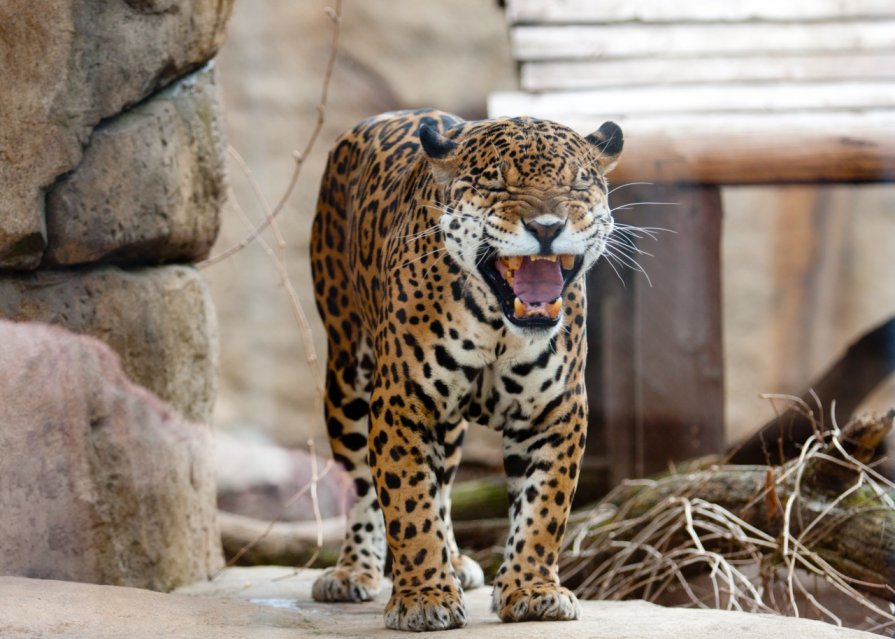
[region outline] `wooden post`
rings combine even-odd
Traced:
[[[617,222],[640,227],[661,227],[675,232],[657,232],[658,240],[634,239],[632,245],[654,256],[634,255],[649,276],[615,264],[618,275],[605,263],[591,274],[591,316],[599,315],[590,322],[589,390],[592,422],[588,457],[608,454],[612,485],[627,477],[642,477],[664,469],[670,463],[724,450],[723,394],[724,390],[721,318],[720,250],[721,202],[718,186],[627,186],[612,194]],[[622,229],[615,236],[618,241],[625,237]],[[639,202],[666,202],[671,204],[643,204]]]

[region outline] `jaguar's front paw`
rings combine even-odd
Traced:
[[[381,588],[381,580],[378,576],[362,571],[337,566],[327,570],[315,580],[312,590],[313,600],[324,602],[359,602],[372,600]]]
[[[493,608],[503,622],[536,621],[534,620],[547,621],[572,620],[580,618],[581,608],[576,596],[568,589],[553,583],[541,583],[513,589],[502,589],[496,585],[492,604]]]
[[[469,557],[464,555],[456,555],[450,560],[461,587],[465,591],[480,587],[484,585],[484,577],[483,570],[477,562]]]
[[[387,628],[399,630],[421,631],[442,630],[466,626],[467,619],[464,602],[460,591],[452,587],[445,591],[432,587],[425,587],[418,590],[402,590],[393,592],[385,611],[385,624]]]

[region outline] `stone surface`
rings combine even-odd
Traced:
[[[0,598],[6,605],[0,609],[0,636],[9,637],[104,639],[108,638],[153,639],[157,637],[207,639],[326,637],[405,638],[414,635],[383,629],[382,610],[388,595],[382,594],[373,602],[362,604],[320,604],[310,600],[310,586],[319,571],[261,567],[226,569],[214,582],[197,584],[168,595],[128,589],[0,577]],[[501,624],[489,610],[490,590],[482,587],[466,594],[470,625],[444,636],[475,639],[539,639],[550,635],[567,639],[740,639],[789,639],[793,637],[811,637],[815,639],[869,639],[877,635],[843,629],[814,621],[722,611],[669,609],[641,602],[583,602],[583,619],[571,622]]]
[[[10,0],[0,3],[0,62],[0,112],[3,122],[0,132],[0,209],[0,268],[33,269],[39,264],[46,241],[43,191],[65,172],[77,166],[94,125],[142,99],[180,75],[204,64],[216,53],[223,40],[225,26],[232,8],[232,0],[192,2],[185,0]]]
[[[89,334],[107,343],[120,356],[123,369],[133,381],[144,386],[192,420],[209,423],[215,396],[218,354],[216,316],[204,281],[194,268],[183,266],[165,266],[124,271],[116,267],[0,274],[0,317],[20,321],[41,321],[61,325],[75,332]]]
[[[211,433],[207,426],[187,422],[151,393],[127,380],[113,351],[97,340],[43,324],[0,321],[0,442],[4,460],[0,470],[0,574],[135,586],[164,590],[207,577],[223,565],[216,520],[215,489],[210,450]]]
[[[197,261],[206,257],[218,231],[224,191],[224,162],[225,146],[212,62],[201,70],[183,78],[133,108],[114,117],[95,129],[78,167],[51,187],[46,202],[47,248],[44,257],[45,264],[66,265],[103,261],[122,264],[155,263],[162,261]]]

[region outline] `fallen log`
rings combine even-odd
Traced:
[[[225,557],[229,565],[275,565],[302,566],[313,560],[315,566],[333,565],[345,532],[345,517],[324,518],[318,526],[317,521],[273,522],[252,518],[219,510],[217,514]]]

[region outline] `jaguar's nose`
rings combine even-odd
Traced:
[[[540,245],[542,254],[552,254],[550,247],[553,241],[564,228],[566,222],[560,221],[545,223],[531,221],[533,222],[523,222],[526,228],[538,241]]]

